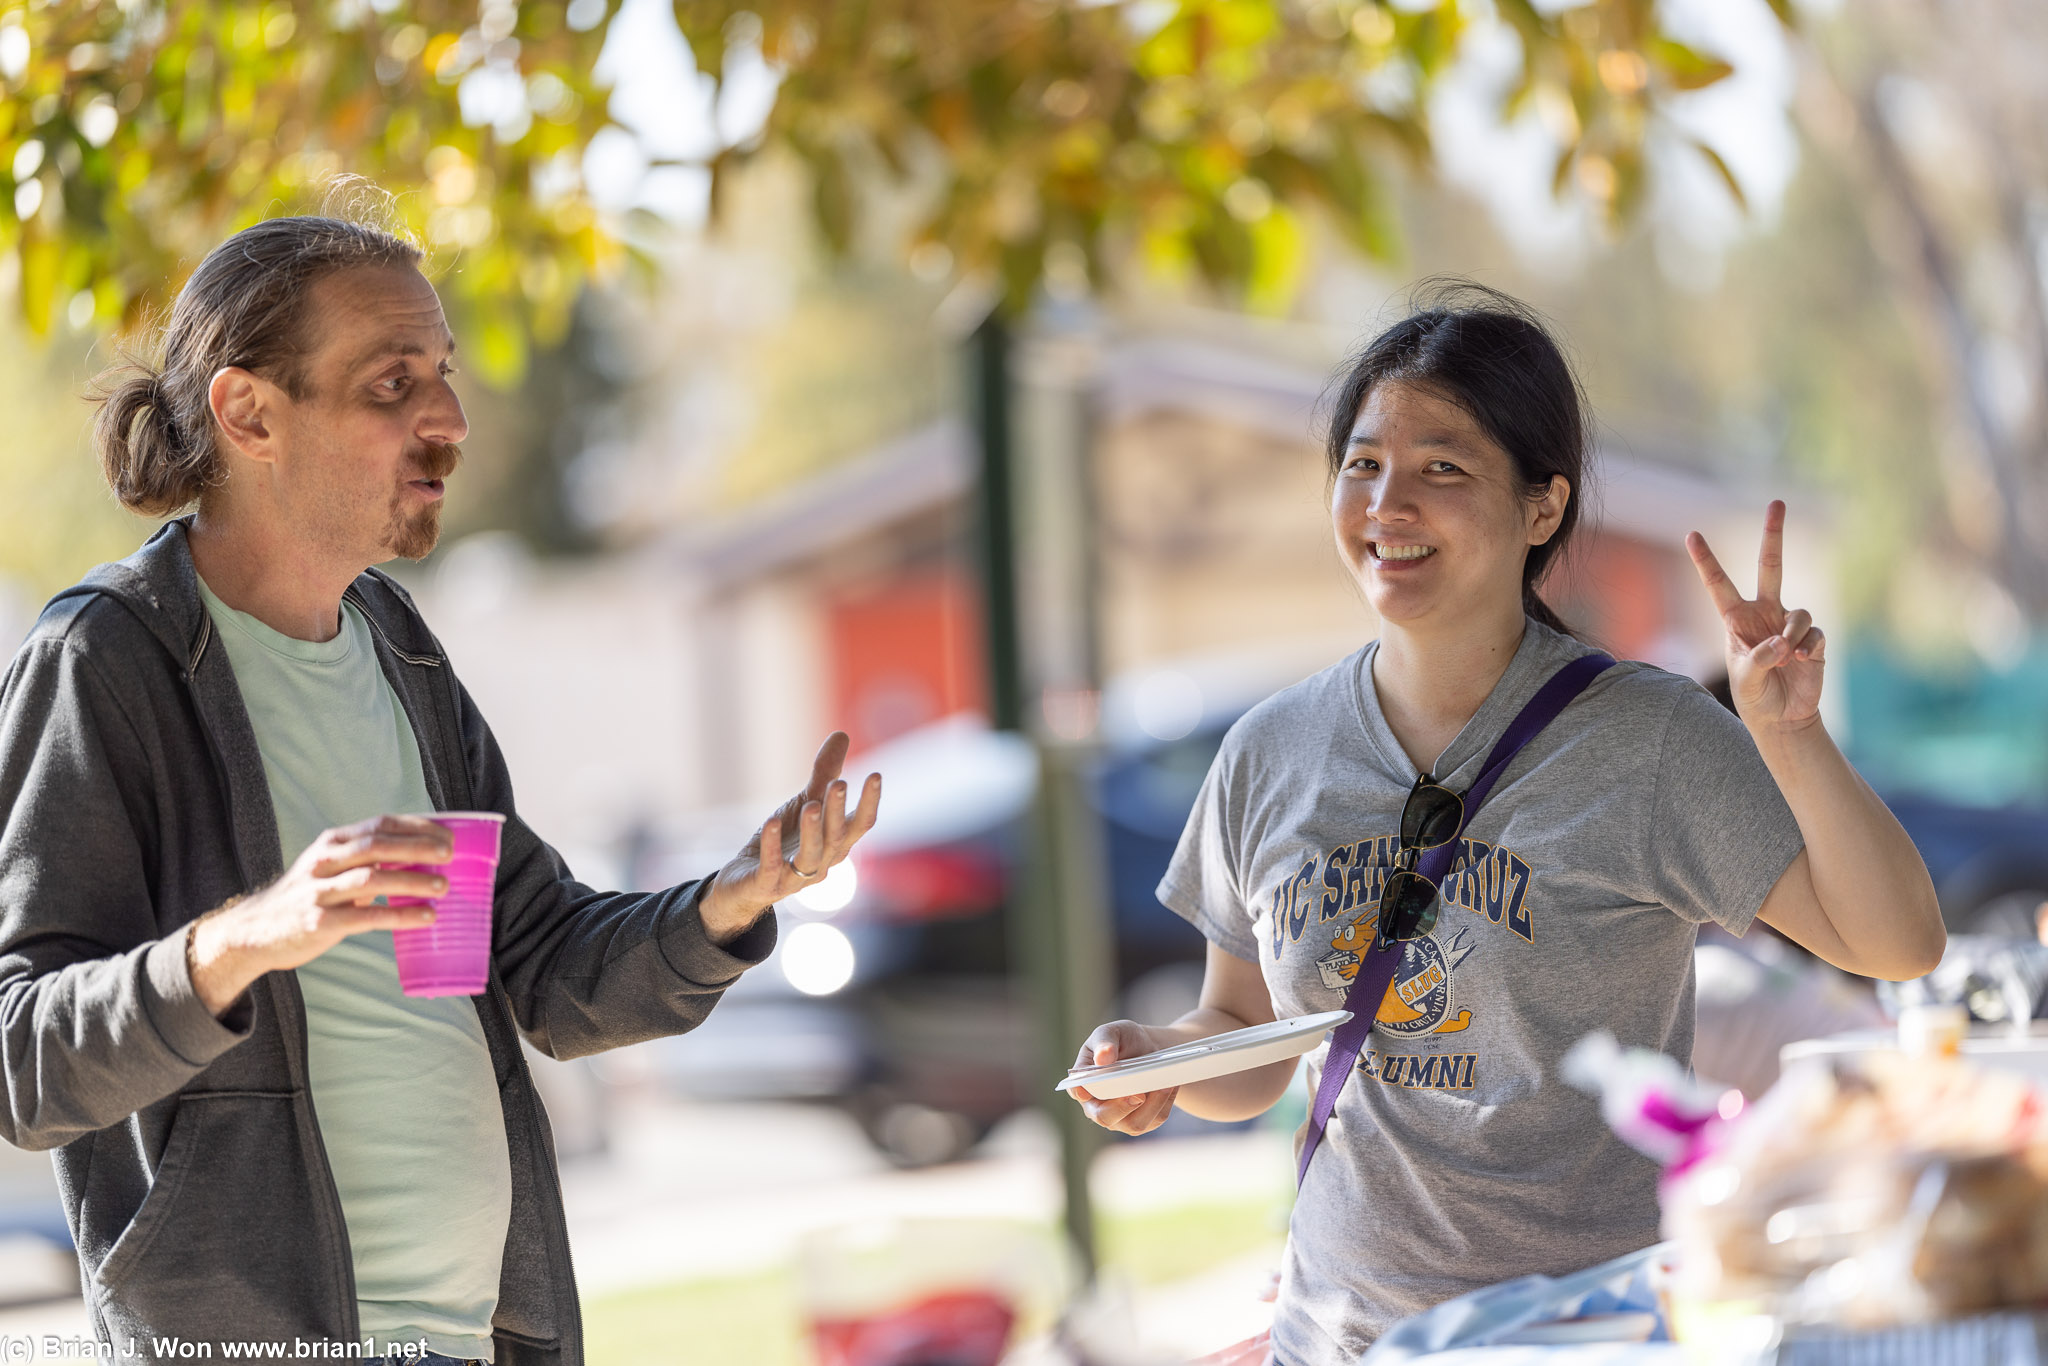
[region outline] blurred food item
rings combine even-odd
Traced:
[[[1922,1004],[1907,1007],[1899,1014],[1898,1031],[1901,1051],[1909,1057],[1929,1057],[1958,1058],[1969,1027],[1970,1015],[1961,1005]]]
[[[822,1231],[805,1239],[798,1254],[798,1288],[819,1366],[998,1366],[1021,1320],[1048,1319],[1063,1290],[1064,1271],[1042,1236],[1022,1227],[995,1221],[931,1219],[875,1222]]]
[[[1946,1057],[1879,1053],[1799,1063],[1738,1122],[1721,1129],[1714,1150],[1665,1188],[1664,1230],[1679,1246],[1676,1298],[1687,1307],[1749,1305],[1787,1322],[1866,1329],[1932,1322],[2005,1308],[2048,1303],[2048,1105],[2024,1079]]]
[[[938,1292],[895,1308],[857,1318],[813,1320],[812,1330],[820,1366],[997,1366],[1004,1354],[1017,1316],[1014,1307],[1001,1295],[985,1290]]]

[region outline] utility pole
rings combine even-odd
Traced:
[[[975,417],[981,456],[979,535],[993,724],[1031,737],[1038,760],[1038,780],[1022,868],[1011,893],[1012,942],[1035,1022],[1027,1085],[1059,1133],[1065,1228],[1086,1280],[1094,1280],[1098,1248],[1088,1172],[1105,1135],[1071,1100],[1051,1089],[1070,1067],[1084,1037],[1106,1018],[1114,967],[1101,823],[1088,790],[1095,764],[1095,717],[1099,707],[1093,596],[1093,516],[1087,489],[1088,438],[1086,405],[1071,367],[1050,366],[1031,394],[1034,437],[1030,462],[1013,460],[1019,415],[1013,402],[1019,390],[1009,328],[995,312],[972,335]],[[1026,671],[1019,549],[1028,525],[1037,562],[1039,653],[1055,656]]]
[[[974,425],[979,451],[977,538],[992,727],[999,731],[1024,732],[1022,659],[1019,620],[1009,328],[999,309],[993,309],[968,338]]]

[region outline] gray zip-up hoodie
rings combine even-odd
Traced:
[[[126,561],[99,567],[48,605],[0,685],[0,1052],[0,1137],[26,1148],[51,1150],[79,1257],[88,1312],[102,1339],[148,1363],[170,1358],[154,1339],[222,1343],[359,1340],[348,1235],[307,1085],[305,1012],[295,973],[267,973],[218,1021],[199,1002],[185,964],[183,927],[201,913],[282,874],[280,839],[255,738],[225,651],[214,641],[181,522],[172,521]],[[383,573],[367,571],[346,592],[373,625],[379,660],[416,733],[428,791],[439,808],[504,812],[489,992],[474,999],[495,1067],[511,1156],[513,1202],[494,1328],[497,1366],[580,1366],[580,1317],[548,1124],[516,1041],[521,1033],[547,1055],[567,1059],[695,1027],[738,973],[766,957],[776,936],[772,916],[727,948],[710,942],[697,911],[704,882],[648,894],[599,893],[575,881],[557,855],[519,819],[500,748],[406,594]]]

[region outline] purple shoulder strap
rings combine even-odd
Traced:
[[[1461,845],[1462,832],[1512,759],[1600,674],[1616,662],[1606,654],[1594,653],[1575,659],[1558,670],[1518,713],[1497,742],[1477,778],[1463,796],[1463,815],[1456,835],[1446,843],[1424,852],[1418,861],[1416,873],[1440,887]],[[1382,942],[1377,939],[1363,958],[1342,1006],[1353,1017],[1334,1031],[1311,1112],[1298,1164],[1297,1183],[1304,1181],[1340,1094],[1372,1030],[1379,1006],[1393,981],[1406,948],[1403,942]]]

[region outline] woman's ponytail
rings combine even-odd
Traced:
[[[1524,584],[1523,601],[1525,614],[1540,624],[1565,635],[1577,635],[1573,630],[1541,596],[1533,582]]]

